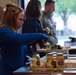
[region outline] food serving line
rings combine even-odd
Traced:
[[[15,71],[14,72],[15,75],[76,75],[76,69],[66,69],[65,71],[65,68],[63,72],[51,72],[53,71],[49,72],[34,72],[30,70],[26,69],[29,68],[25,66],[23,67],[22,67]]]
[[[33,71],[28,68],[30,67],[24,66],[15,71],[14,72],[15,75],[76,75],[76,68],[63,68],[65,69],[61,72],[57,71],[49,71],[51,72],[45,71],[33,72]],[[66,51],[57,50],[56,51],[54,50],[50,50],[52,51],[48,50],[46,51],[45,49],[41,50],[43,49],[36,49],[40,52],[43,52],[41,51],[46,52],[64,52],[65,53],[66,52],[66,54],[64,54],[64,57],[68,59],[66,60],[69,61],[71,60],[69,59],[74,60],[76,59],[76,55],[72,55],[70,54],[69,56],[69,47],[66,47]],[[73,58],[73,56],[74,56],[74,57]]]

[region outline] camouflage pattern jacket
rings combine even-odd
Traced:
[[[52,14],[48,14],[44,12],[43,13],[41,18],[41,22],[43,26],[43,28],[47,28],[46,27],[50,28],[50,33],[48,34],[49,38],[50,45],[51,44],[57,44],[58,40],[56,34],[56,22],[53,21],[52,17],[53,15]]]

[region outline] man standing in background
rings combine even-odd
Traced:
[[[44,28],[48,27],[50,29],[50,33],[48,34],[49,38],[49,42],[51,45],[56,44],[57,44],[58,40],[56,34],[56,24],[53,20],[52,18],[53,14],[53,13],[55,10],[55,1],[53,0],[46,0],[45,5],[45,6],[44,10],[42,14],[41,20],[43,27]]]

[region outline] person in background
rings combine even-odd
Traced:
[[[46,0],[45,5],[44,11],[43,11],[41,19],[41,22],[43,26],[43,28],[47,28],[46,27],[50,28],[50,33],[48,34],[49,38],[49,40],[48,40],[51,45],[57,44],[58,40],[56,34],[56,24],[53,19],[52,16],[53,18],[53,13],[55,10],[55,1],[53,0]]]
[[[49,31],[50,30],[46,27],[44,30],[41,23],[39,19],[40,19],[42,11],[41,10],[41,4],[39,0],[30,0],[27,6],[25,14],[26,20],[25,18],[24,25],[22,27],[22,33],[43,33],[47,35],[47,34]],[[34,50],[34,52],[38,52],[36,50],[36,43],[32,43],[34,44],[28,45],[26,47],[27,49],[26,53],[32,56],[33,52],[32,50]],[[38,43],[40,47],[41,48],[45,47],[40,40]]]
[[[5,8],[0,6],[0,23],[1,25],[1,21],[5,10],[3,9]]]
[[[25,46],[33,43],[40,40],[42,41],[43,40],[46,42],[48,40],[48,36],[44,34],[40,33],[34,33],[28,34],[30,33],[25,34],[27,33],[23,34],[19,34],[17,33],[17,29],[19,29],[22,25],[24,23],[23,18],[24,20],[24,10],[20,7],[16,5],[13,3],[7,3],[6,6],[6,10],[3,17],[0,28],[0,42],[1,54],[2,58],[1,56],[1,61],[0,65],[1,63],[0,70],[0,75],[14,75],[13,72],[14,71],[24,65],[25,51],[26,46],[25,48]]]

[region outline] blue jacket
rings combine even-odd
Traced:
[[[6,71],[4,69],[8,70],[9,72],[13,71],[12,72],[18,68],[24,65],[24,61],[25,49],[25,45],[31,44],[37,41],[38,40],[42,40],[43,39],[47,40],[49,38],[45,35],[40,33],[28,34],[18,34],[10,29],[11,28],[6,27],[2,27],[1,29],[0,27],[0,45],[2,58],[1,63],[2,69],[1,67],[2,71]]]

